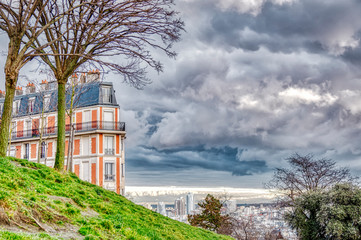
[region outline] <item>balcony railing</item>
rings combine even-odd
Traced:
[[[103,178],[107,181],[114,181],[115,179],[115,175],[107,174],[104,175],[105,178]]]
[[[114,155],[114,151],[115,153],[114,149],[108,149],[106,148],[104,152],[106,155]]]
[[[74,128],[75,132],[83,132],[95,130],[102,130],[121,131],[125,131],[125,123],[123,122],[100,121],[99,121],[92,121],[90,122],[74,123]],[[40,133],[40,129],[36,128],[37,129],[32,129],[20,131],[13,131],[11,135],[11,140],[29,138],[35,137],[39,137]],[[43,130],[43,136],[57,135],[57,126],[53,126],[55,127],[45,127]],[[70,132],[71,127],[70,124],[66,124],[66,133]]]

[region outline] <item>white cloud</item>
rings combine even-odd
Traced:
[[[253,15],[257,15],[261,12],[262,8],[263,5],[267,2],[272,2],[272,3],[280,5],[294,2],[294,0],[217,0],[217,5],[220,9],[225,10],[229,10],[234,9],[238,11],[240,13],[249,13]]]
[[[318,90],[309,89],[293,87],[291,87],[279,93],[279,96],[284,99],[285,102],[289,104],[300,103],[309,104],[313,103],[318,105],[321,106],[331,105],[337,101],[338,97],[328,93],[321,94]]]

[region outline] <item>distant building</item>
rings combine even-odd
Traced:
[[[234,213],[237,209],[237,204],[236,200],[229,200],[224,204],[226,204],[227,212],[228,213]]]
[[[125,180],[125,162],[124,155],[125,123],[120,121],[119,105],[117,104],[112,83],[99,81],[99,72],[92,72],[87,75],[83,74],[78,81],[78,87],[82,89],[78,94],[78,100],[75,105],[73,120],[75,124],[73,158],[73,171],[79,178],[120,194],[124,194]],[[40,162],[50,167],[54,167],[56,148],[57,126],[57,82],[50,83],[43,81],[42,91],[35,91],[34,84],[28,84],[25,94],[21,88],[17,87],[13,105],[13,110],[10,155],[36,162],[40,153]],[[66,121],[66,143],[65,156],[67,156],[68,148],[68,138],[70,130],[69,117]],[[5,98],[0,98],[0,109],[1,111]],[[43,132],[43,141],[39,143],[40,132]],[[41,117],[42,109],[46,113],[45,117]],[[92,79],[91,83],[86,79]]]
[[[166,208],[164,202],[158,202],[157,207],[157,212],[165,216],[167,215],[166,212]]]
[[[192,214],[194,210],[194,197],[193,193],[188,193],[186,197],[186,199],[187,215]]]
[[[186,215],[186,211],[185,200],[183,197],[181,197],[176,200],[175,199],[175,204],[174,209],[175,207],[175,213],[177,216],[181,216]]]

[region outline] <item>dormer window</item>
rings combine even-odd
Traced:
[[[111,88],[109,87],[102,87],[102,93],[103,103],[110,103],[112,102],[111,93]]]
[[[28,104],[28,112],[30,113],[34,112],[35,106],[35,98],[31,98],[33,99],[29,99]]]
[[[16,115],[20,112],[19,111],[20,101],[18,100],[14,102],[13,105],[13,114]]]
[[[45,111],[48,111],[50,108],[50,96],[48,95],[44,97],[44,104],[43,102],[44,106],[43,107]]]

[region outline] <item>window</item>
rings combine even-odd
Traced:
[[[46,154],[46,143],[43,141],[41,144],[41,156],[39,157],[44,158],[45,158]]]
[[[89,110],[85,111],[84,112],[83,126],[84,130],[86,130],[91,129],[91,111]]]
[[[125,177],[125,168],[124,164],[121,164],[121,169],[122,177]]]
[[[103,124],[103,128],[109,130],[114,130],[115,125],[114,122],[114,112],[112,111],[104,111],[103,120],[104,118]]]
[[[44,99],[44,106],[43,107],[45,111],[48,111],[50,108],[50,96],[45,96]]]
[[[112,136],[105,136],[105,140],[104,149],[105,147],[104,151],[106,155],[114,155],[114,137]]]
[[[88,154],[89,156],[89,137],[84,137],[82,143],[83,141],[83,155],[87,156]]]
[[[10,148],[10,152],[9,156],[14,157],[15,157],[16,153],[16,149],[15,146],[11,146]]]
[[[15,115],[19,113],[19,108],[20,102],[19,101],[15,101],[13,104],[13,114]]]
[[[27,137],[31,136],[32,133],[31,120],[26,120],[26,135]]]
[[[24,159],[29,159],[29,152],[30,148],[29,150],[29,144],[27,144],[29,143],[25,144],[25,150]]]
[[[114,181],[115,177],[114,170],[114,163],[105,163],[105,180],[110,181]]]
[[[29,99],[28,104],[28,112],[30,113],[34,111],[35,105],[35,99]]]
[[[103,87],[102,90],[103,103],[109,103],[113,102],[111,100],[111,88],[107,87]]]

